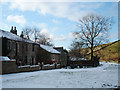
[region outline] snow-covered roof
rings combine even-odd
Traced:
[[[37,43],[31,40],[27,39],[23,39],[24,42],[32,43],[36,43],[37,45]]]
[[[6,56],[0,56],[0,61],[10,61],[10,59]]]
[[[25,42],[38,44],[39,46],[39,44],[33,41],[28,39],[22,38],[19,36],[10,32],[6,31],[0,29],[0,39],[1,37],[6,38],[12,40]],[[56,50],[51,46],[44,45],[40,45],[40,47],[51,53],[60,54],[60,52]]]
[[[10,32],[6,31],[0,29],[0,37],[4,37],[2,38],[7,37],[5,38],[17,41],[22,41],[30,43],[36,43],[33,41],[28,39],[24,39],[17,35]]]
[[[40,47],[49,52],[55,54],[53,53],[57,54],[60,54],[60,52],[56,50],[51,46],[44,45],[40,44]]]
[[[4,31],[0,29],[0,37],[5,37],[9,39],[18,41],[22,41],[22,38],[19,36],[7,31]]]

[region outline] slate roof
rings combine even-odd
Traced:
[[[27,39],[22,38],[19,36],[10,32],[6,31],[0,29],[0,37],[4,37],[2,38],[6,37],[5,38],[17,41],[21,41],[31,43],[36,43],[34,41]]]
[[[6,31],[0,29],[0,37],[3,37],[4,39],[4,37],[11,40],[20,41],[24,42],[33,43],[40,45],[40,47],[47,51],[51,53],[58,54],[60,54],[60,52],[56,50],[51,46],[50,46],[39,44],[31,40],[22,38],[19,36],[10,32]]]
[[[56,50],[51,46],[44,45],[40,44],[40,47],[49,52],[54,54],[57,53],[55,54],[60,54],[60,52]]]

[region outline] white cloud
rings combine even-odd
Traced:
[[[20,3],[21,2],[118,2],[120,0],[103,0],[105,1],[101,0],[19,0]],[[18,1],[18,0],[1,0],[1,2],[13,2]]]
[[[67,37],[63,35],[58,36],[60,37],[53,38],[54,41],[63,41],[67,40]]]
[[[82,16],[88,13],[93,12],[95,11],[89,10],[83,10],[79,8],[82,8],[78,5],[73,3],[46,3],[48,4],[44,3],[40,3],[40,6],[38,11],[39,13],[44,15],[49,14],[57,17],[68,18],[69,20],[76,21]]]
[[[47,29],[45,29],[45,28],[41,30],[40,33],[40,34],[44,34],[48,36],[50,39],[51,34],[49,33]]]
[[[10,30],[10,26],[7,24],[3,22],[0,22],[0,27],[1,25],[0,29],[9,31]]]
[[[26,20],[23,15],[9,15],[7,18],[8,21],[14,22],[20,24],[21,26],[25,24],[26,22]]]
[[[43,22],[44,23],[40,23],[32,22],[32,25],[37,27],[41,29],[44,28],[45,28],[49,25],[48,24]]]
[[[46,28],[45,28],[41,30],[40,33],[41,34],[45,35],[49,38],[53,40],[54,36],[54,35],[49,32]]]
[[[49,31],[47,27],[48,24],[46,23],[40,23],[32,22],[32,25],[37,27],[41,29],[40,31],[40,35],[41,34],[45,35],[53,41],[64,41],[68,38],[66,36],[62,35],[61,35],[57,37],[54,35],[55,31],[58,30],[58,27],[52,27]]]
[[[78,38],[78,35],[74,34],[73,32],[69,32],[69,39],[73,39]]]
[[[43,29],[40,31],[40,35],[41,34],[45,35],[53,41],[64,41],[68,38],[66,36],[62,35],[61,35],[57,37],[54,36],[56,35],[51,34],[47,29]]]
[[[102,37],[104,34],[103,33],[99,33],[98,37]]]
[[[68,18],[70,20],[74,21],[79,20],[77,19],[84,15],[91,12],[95,12],[92,9],[98,8],[102,6],[104,4],[102,3],[96,3],[93,5],[94,4],[90,4],[86,3],[88,4],[81,3],[83,4],[77,3],[69,3],[65,2],[67,3],[59,2],[60,3],[56,2],[52,3],[54,2],[45,3],[47,2],[41,2],[37,0],[31,0],[27,2],[26,2],[23,0],[18,1],[18,0],[13,1],[15,2],[10,2],[9,7],[11,9],[17,9],[23,11],[36,11],[40,14],[45,15],[47,14],[55,16],[64,18]]]
[[[61,22],[56,19],[53,19],[52,22],[56,24],[60,24]]]
[[[120,32],[119,31],[115,31],[117,32],[114,32],[114,34],[111,32],[108,37],[110,39],[119,39],[118,35],[120,35]]]
[[[74,36],[72,32],[69,32],[69,37],[72,39],[74,39]]]
[[[53,26],[55,27],[53,27],[50,29],[52,33],[54,33],[59,30],[59,27]]]

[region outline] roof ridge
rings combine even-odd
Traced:
[[[1,37],[5,37],[12,40],[18,41],[22,41],[30,43],[36,43],[37,45],[37,43],[29,39],[27,39],[23,38],[18,35],[12,33],[8,31],[2,30],[0,28],[0,30],[2,33]]]

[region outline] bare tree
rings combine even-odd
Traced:
[[[28,26],[24,27],[23,30],[24,38],[30,39],[32,38],[30,38],[33,32],[31,28]]]
[[[38,37],[38,41],[37,42],[41,44],[46,45],[53,46],[52,41],[47,35],[43,34],[39,34]]]
[[[112,22],[111,18],[106,17],[93,14],[89,15],[88,15],[80,19],[79,20],[79,26],[78,24],[79,30],[74,33],[74,35],[78,36],[75,38],[83,41],[84,41],[84,44],[88,45],[86,46],[90,48],[91,52],[91,60],[93,60],[93,51],[94,47],[98,45],[104,43],[102,42],[106,41],[106,38],[108,30],[111,29]]]
[[[83,44],[83,42],[81,42],[74,40],[71,45],[71,47],[69,53],[70,56],[77,59],[77,60],[83,56],[83,53],[82,55],[81,51]]]
[[[40,31],[39,28],[35,27],[32,28],[33,32],[32,34],[33,34],[34,41],[37,42],[37,39],[38,41]]]
[[[40,33],[40,29],[34,26],[33,28],[32,28],[28,26],[27,26],[24,28],[23,29],[24,38],[25,38],[33,40],[38,43],[45,45],[53,46],[52,41],[49,37],[46,36],[48,35],[42,34]]]
[[[25,38],[33,40],[34,40],[36,43],[39,36],[40,29],[36,27],[30,28],[32,27],[26,26],[27,27],[23,28],[23,33]]]

